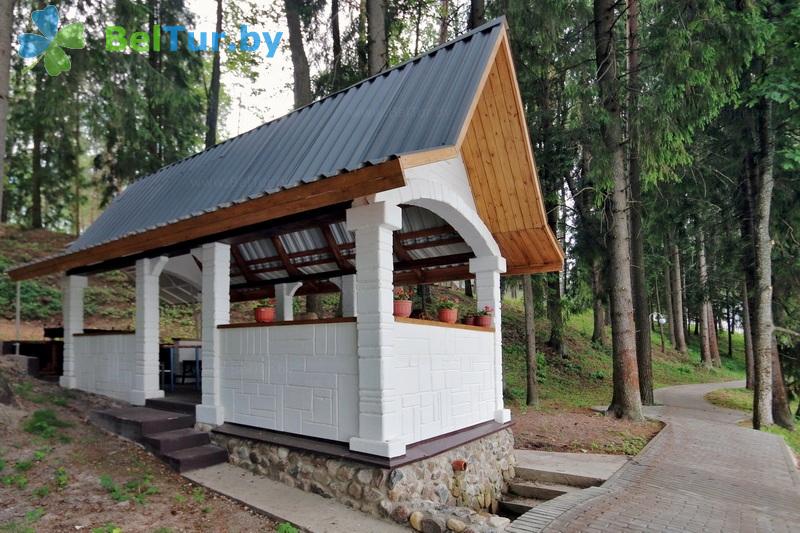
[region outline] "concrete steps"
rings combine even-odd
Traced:
[[[177,412],[147,407],[126,407],[92,412],[89,420],[99,427],[128,439],[142,444],[178,472],[183,472],[227,462],[228,454],[226,450],[210,443],[209,433],[194,430],[195,419],[193,414]]]
[[[147,399],[145,405],[146,407],[156,409],[194,415],[196,406],[196,403],[193,403],[186,401],[175,400],[167,398],[162,398],[158,399]]]
[[[515,518],[546,501],[551,500],[563,495],[579,492],[585,488],[601,484],[603,480],[580,475],[546,470],[539,468],[516,467],[516,477],[509,484],[509,494],[499,503],[504,515]]]

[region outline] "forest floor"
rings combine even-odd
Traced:
[[[0,359],[0,379],[11,384],[12,396],[0,400],[0,532],[47,532],[71,529],[105,533],[122,530],[166,533],[173,531],[274,531],[275,523],[239,504],[214,494],[180,476],[137,445],[109,435],[88,423],[89,411],[113,405],[111,400],[77,391],[65,391],[54,384],[25,377],[10,362]]]
[[[592,411],[589,407],[607,404],[611,398],[612,372],[610,345],[600,346],[591,342],[592,318],[591,312],[568,315],[564,334],[565,355],[562,359],[545,344],[550,327],[546,319],[536,320],[538,360],[539,404],[534,410],[525,405],[525,334],[522,301],[510,294],[503,304],[503,330],[505,397],[514,413],[517,446],[525,448],[558,451],[581,451],[599,453],[635,454],[660,430],[660,423],[651,421],[640,424],[617,420]],[[68,235],[40,230],[27,231],[11,226],[0,225],[0,339],[14,339],[14,308],[15,286],[2,272],[10,266],[60,252],[73,239]],[[663,353],[658,334],[653,334],[653,367],[656,388],[671,385],[736,380],[744,377],[743,341],[740,335],[733,335],[733,358],[723,357],[723,368],[706,371],[700,364],[697,335],[689,335],[689,354],[684,356],[672,349],[667,339]],[[131,275],[117,271],[90,277],[85,299],[86,327],[133,330],[135,296]],[[43,325],[60,324],[60,292],[57,275],[24,282],[22,286],[22,339],[41,339]],[[195,306],[161,306],[161,337],[164,342],[176,337],[191,338],[196,335]],[[433,288],[434,298],[446,295],[457,300],[462,311],[475,310],[475,302],[461,292],[437,286]],[[247,321],[254,306],[254,302],[232,304],[232,321]],[[324,298],[324,306],[329,315],[337,308],[338,294]],[[720,352],[727,355],[727,335],[720,335]],[[537,316],[545,316],[545,309],[537,309]]]
[[[742,411],[748,413],[752,413],[753,399],[753,391],[745,388],[736,388],[730,389],[726,388],[715,390],[705,395],[705,399],[711,403],[718,406]],[[800,430],[790,431],[775,425],[765,428],[765,431],[782,436],[794,453],[800,464]],[[798,399],[794,399],[790,404],[790,408],[793,413],[798,413]],[[751,421],[746,421],[741,424],[747,427],[752,427]]]

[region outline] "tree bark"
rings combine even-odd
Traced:
[[[5,171],[5,157],[9,101],[10,73],[10,58],[12,47],[13,19],[13,12],[16,0],[6,0],[0,7],[0,222],[5,222],[4,197]]]
[[[772,245],[769,228],[773,186],[774,134],[772,122],[772,102],[762,97],[757,110],[757,133],[759,158],[756,176],[756,182],[752,188],[754,195],[754,248],[755,270],[755,292],[753,300],[753,336],[755,377],[754,388],[753,426],[756,430],[772,424],[772,358],[774,329],[772,310],[772,287],[771,280],[772,272],[771,253]]]
[[[592,342],[602,346],[606,345],[605,320],[605,288],[603,282],[602,260],[598,255],[592,259],[592,282],[593,304],[593,325]]]
[[[472,280],[469,279],[465,280],[464,285],[465,296],[469,297],[473,297],[474,295],[472,284]]]
[[[610,156],[613,187],[611,195],[610,246],[611,300],[612,314],[613,378],[614,388],[613,399],[608,411],[616,416],[636,420],[643,420],[637,364],[630,264],[630,231],[628,211],[627,182],[625,170],[618,83],[617,60],[615,54],[615,0],[594,0],[594,29],[597,75],[600,100],[607,116],[601,123],[601,132],[603,143]]]
[[[644,405],[654,405],[650,324],[650,308],[644,258],[644,235],[642,224],[641,170],[639,154],[638,104],[640,59],[639,54],[639,0],[627,0],[627,64],[628,84],[627,97],[628,157],[628,178],[630,186],[631,266],[632,294],[636,332],[636,348],[641,400]]]
[[[485,20],[485,0],[471,0],[470,5],[469,24],[469,28],[473,29],[483,24]]]
[[[747,287],[747,283],[743,281],[742,286],[743,329],[744,335],[746,370],[746,389],[754,389],[754,360],[752,339],[751,320],[749,306],[749,299]]]
[[[535,334],[534,305],[533,292],[531,276],[527,274],[523,276],[523,295],[525,318],[527,345],[527,381],[526,402],[530,407],[538,404],[537,362]]]
[[[333,56],[332,61],[332,71],[333,87],[338,89],[339,85],[337,81],[341,73],[341,66],[342,54],[341,39],[339,21],[339,0],[331,0],[331,23],[332,45],[332,52]]]
[[[665,276],[665,305],[667,317],[669,339],[673,349],[676,349],[676,341],[674,321],[672,297],[671,276],[671,270],[668,262],[665,267],[664,278]]]
[[[365,77],[369,72],[368,64],[369,46],[369,40],[367,28],[367,0],[360,0],[359,5],[358,32],[357,53],[359,69]]]
[[[683,297],[680,258],[680,254],[676,244],[671,244],[672,276],[671,282],[672,292],[673,317],[674,319],[673,326],[675,338],[675,347],[680,353],[685,354],[688,352],[684,328],[683,309]]]
[[[440,20],[439,29],[438,44],[443,44],[447,42],[449,22],[449,0],[440,0]]]
[[[709,348],[713,367],[721,368],[722,364],[719,350],[717,321],[716,321],[712,303],[709,301],[706,306],[706,311],[708,316],[709,332]]]
[[[700,345],[701,361],[705,368],[710,369],[713,365],[710,344],[710,329],[714,327],[709,324],[708,301],[707,272],[705,250],[705,242],[703,230],[698,230],[698,264],[701,298],[700,312],[698,314],[698,321],[700,332]]]
[[[386,0],[367,0],[368,52],[368,67],[370,76],[377,74],[383,70],[388,66],[387,45],[387,40],[385,22]]]
[[[217,130],[221,76],[221,50],[213,53],[212,64],[212,71],[207,103],[205,148],[209,148],[215,145],[217,141]],[[218,35],[222,33],[223,17],[223,0],[217,0],[216,13],[216,31]]]
[[[293,70],[293,81],[294,107],[299,108],[311,102],[310,69],[304,45],[300,15],[300,10],[302,6],[302,0],[285,0],[285,5],[287,24],[289,31],[289,41]]]
[[[785,384],[780,359],[780,353],[777,345],[777,341],[773,338],[772,374],[773,378],[772,413],[774,422],[785,429],[794,430],[795,427],[793,417],[790,409],[787,390]]]

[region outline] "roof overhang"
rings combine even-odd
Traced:
[[[126,258],[132,259],[147,252],[187,243],[198,246],[206,242],[212,242],[227,232],[345,202],[364,196],[403,186],[405,182],[399,159],[394,158],[380,164],[367,166],[330,177],[218,209],[169,224],[123,237],[91,247],[50,257],[8,270],[9,277],[16,282],[59,272],[88,267],[113,260],[121,262]]]

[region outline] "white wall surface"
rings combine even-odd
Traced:
[[[494,344],[495,336],[494,332],[396,322],[394,334],[395,368],[393,378],[400,389],[402,416],[402,431],[404,443],[409,444],[492,420],[495,412],[494,366]]]
[[[226,421],[269,429],[346,442],[357,433],[358,407],[358,365],[355,322],[308,325],[297,325],[220,329],[221,349],[221,393]]]
[[[78,389],[107,396],[128,402],[132,385],[136,344],[136,338],[134,334],[115,334],[113,335],[102,335],[74,336],[76,380]]]

